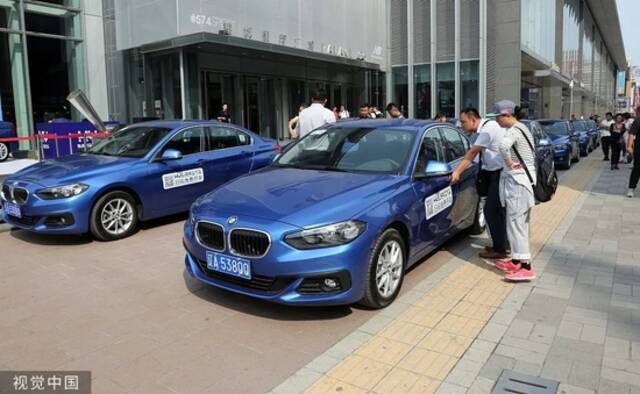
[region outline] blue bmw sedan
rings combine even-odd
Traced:
[[[40,162],[7,178],[2,185],[1,192],[4,220],[13,226],[38,233],[79,234],[90,232],[97,238],[104,241],[119,239],[131,235],[142,221],[187,211],[196,198],[235,178],[270,164],[280,148],[276,141],[264,138],[237,126],[215,122],[189,121],[156,121],[133,125],[118,131],[109,138],[96,143],[87,152]]]
[[[554,148],[554,161],[564,169],[570,169],[572,163],[580,161],[580,144],[578,135],[574,131],[571,121],[564,120],[544,119],[537,122],[541,124],[546,134],[551,138],[551,142]]]
[[[479,198],[476,190],[477,162],[469,167],[458,184],[450,185],[450,174],[470,147],[468,139],[452,125],[427,121],[405,120],[358,120],[338,123],[318,129],[303,138],[279,157],[272,165],[262,170],[239,178],[199,198],[193,205],[184,228],[185,263],[187,271],[198,280],[207,284],[257,298],[291,305],[328,305],[360,303],[373,308],[384,308],[395,299],[403,282],[405,271],[456,233],[466,229],[482,231],[479,218]]]

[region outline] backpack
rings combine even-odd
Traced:
[[[533,179],[530,172],[521,156],[514,146],[513,149],[524,169],[532,185],[535,199],[538,203],[542,203],[550,201],[553,197],[557,189],[558,183],[557,173],[553,165],[550,172],[538,164],[537,160],[535,160],[536,152],[531,141],[527,138],[526,134],[522,129],[518,128],[527,142],[533,154],[536,168],[536,184],[533,183]]]

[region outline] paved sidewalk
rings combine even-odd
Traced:
[[[560,393],[619,392],[627,393],[640,387],[640,289],[640,199],[629,200],[622,197],[629,170],[625,166],[618,172],[600,171],[605,165],[594,155],[562,176],[561,186],[553,201],[536,207],[532,220],[532,249],[537,256],[533,264],[540,278],[531,284],[510,285],[491,267],[475,257],[481,242],[469,247],[355,331],[273,390],[277,393],[302,392],[368,392],[385,393],[404,392],[489,393],[504,368],[561,381]],[[637,209],[636,213],[626,213],[630,208]]]

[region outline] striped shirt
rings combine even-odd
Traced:
[[[505,170],[507,174],[513,176],[517,182],[526,187],[530,188],[532,183],[536,184],[535,152],[531,148],[525,137],[534,146],[534,140],[528,128],[520,122],[518,122],[506,131],[503,139],[500,145],[499,150],[502,157],[505,161],[510,158],[514,162],[520,162],[513,148],[517,149],[524,162],[522,165],[527,167],[533,182],[530,181],[524,168],[513,170],[505,166]]]

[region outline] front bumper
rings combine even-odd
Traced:
[[[186,250],[185,267],[189,274],[200,282],[247,296],[282,304],[316,306],[353,304],[363,298],[364,293],[366,273],[373,240],[369,228],[355,240],[349,244],[335,247],[303,251],[295,249],[282,241],[282,235],[294,228],[281,224],[270,225],[258,219],[262,223],[249,226],[244,222],[243,226],[269,232],[273,242],[267,254],[261,258],[250,259],[252,264],[252,280],[239,279],[225,274],[215,273],[206,269],[206,249],[197,242],[194,236],[192,226],[188,221],[185,225],[183,243]],[[337,291],[323,291],[316,283],[321,283],[324,278],[338,279],[342,287]],[[222,254],[230,255],[228,248]]]
[[[9,215],[3,209],[3,220],[14,227],[37,233],[48,234],[83,234],[89,232],[89,219],[92,203],[91,196],[88,191],[77,196],[65,199],[55,200],[44,200],[40,198],[34,193],[41,187],[33,185],[23,185],[29,192],[29,197],[25,204],[19,205],[22,217],[20,218]],[[63,224],[61,218],[65,218]]]

